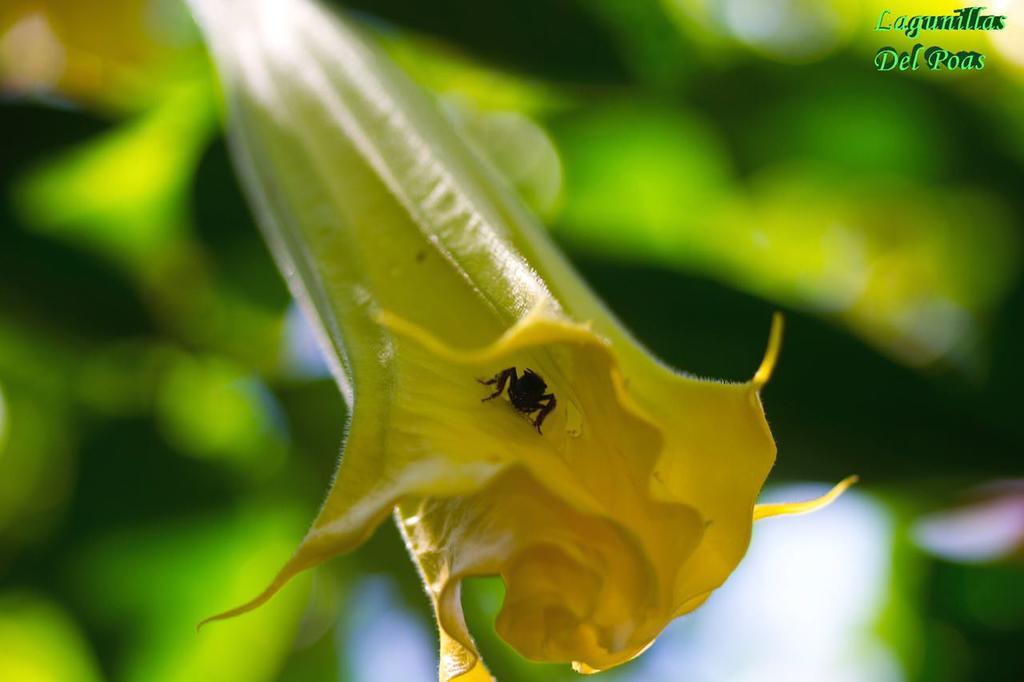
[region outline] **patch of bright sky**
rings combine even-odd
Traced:
[[[392,581],[382,576],[371,576],[361,581],[353,591],[347,606],[344,627],[337,629],[338,637],[336,645],[340,650],[338,657],[345,669],[339,670],[339,678],[353,682],[378,682],[386,680],[436,680],[438,663],[435,634],[401,605],[396,588]]]
[[[325,359],[315,333],[299,306],[293,300],[287,311],[285,321],[285,338],[283,350],[282,365],[287,373],[297,378],[310,379],[322,379],[330,376],[330,369]]]

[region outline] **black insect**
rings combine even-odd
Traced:
[[[536,417],[532,421],[538,432],[542,433],[541,426],[548,414],[553,411],[557,403],[555,396],[551,393],[546,393],[547,383],[537,374],[527,367],[521,377],[517,376],[517,371],[514,366],[501,371],[489,380],[477,379],[482,385],[496,385],[496,389],[493,394],[482,399],[482,403],[500,396],[508,383],[508,396],[513,407],[520,412],[526,414],[537,412]]]

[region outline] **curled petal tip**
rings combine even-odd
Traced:
[[[206,617],[199,621],[195,626],[195,631],[197,635],[210,623],[219,620],[225,619],[231,617],[230,611],[226,613],[221,613]]]
[[[754,506],[753,517],[754,521],[775,516],[801,514],[816,511],[830,504],[834,501],[850,487],[859,481],[859,476],[851,475],[839,482],[826,494],[814,499],[801,502],[789,503],[782,503],[762,504]]]
[[[764,357],[751,382],[755,390],[760,390],[770,379],[778,358],[781,347],[784,324],[784,319],[782,313],[774,312],[767,346]]]
[[[279,591],[298,570],[289,564],[276,576],[273,582],[254,598],[247,602],[229,610],[209,616],[201,620],[196,626],[197,633],[208,624],[214,621],[229,619],[253,610],[266,602]]]
[[[195,629],[196,634],[199,634],[201,630],[209,624],[215,621],[227,619],[240,614],[250,609],[236,609],[210,616],[204,618],[196,624]]]

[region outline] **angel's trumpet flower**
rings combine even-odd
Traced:
[[[698,379],[663,366],[633,339],[595,297],[496,173],[465,144],[431,98],[416,87],[353,26],[308,0],[192,0],[227,94],[229,139],[250,200],[292,292],[315,324],[351,413],[342,459],[325,503],[300,547],[263,594],[215,619],[243,613],[267,600],[294,574],[359,545],[393,512],[436,609],[441,636],[440,679],[490,680],[463,619],[459,584],[467,576],[500,575],[507,586],[497,631],[522,654],[534,660],[570,662],[582,673],[613,667],[641,653],[672,619],[697,607],[727,579],[745,553],[755,518],[808,510],[831,499],[793,505],[755,506],[777,452],[758,398],[777,357],[782,325],[776,318],[765,359],[752,380],[736,384]]]

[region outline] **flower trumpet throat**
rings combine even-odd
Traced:
[[[262,230],[293,294],[314,324],[350,411],[345,443],[335,479],[320,512],[294,555],[261,595],[212,619],[237,615],[264,603],[294,574],[359,545],[393,513],[435,608],[441,639],[440,680],[490,680],[467,629],[460,603],[460,584],[468,576],[498,575],[505,581],[506,597],[496,624],[499,634],[526,657],[541,661],[571,662],[580,673],[607,669],[640,654],[672,619],[697,607],[724,582],[745,553],[755,518],[808,511],[833,499],[850,481],[819,500],[794,504],[755,505],[777,452],[758,397],[778,358],[782,319],[776,315],[764,361],[750,382],[711,382],[673,371],[650,356],[592,294],[487,161],[469,147],[432,99],[408,80],[352,25],[306,0],[192,0],[228,99],[227,130],[238,169]]]

